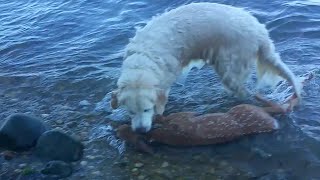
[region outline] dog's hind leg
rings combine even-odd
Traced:
[[[251,66],[249,61],[244,61],[240,59],[236,58],[234,59],[220,59],[215,61],[212,65],[219,76],[224,87],[231,92],[231,93],[240,98],[244,98],[250,95],[250,93],[246,87],[246,82],[251,73]]]

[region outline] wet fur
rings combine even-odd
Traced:
[[[144,127],[150,131],[153,115],[163,113],[171,86],[182,73],[186,73],[193,61],[199,59],[211,66],[219,76],[225,88],[234,94],[239,97],[245,97],[250,94],[245,85],[245,83],[251,74],[251,71],[255,64],[257,65],[257,73],[261,83],[266,82],[270,84],[274,84],[278,82],[280,76],[290,82],[293,86],[297,97],[300,97],[300,88],[293,73],[281,60],[279,55],[275,50],[274,44],[270,38],[264,25],[259,23],[256,18],[242,9],[230,6],[213,3],[192,3],[175,9],[153,18],[145,27],[137,31],[136,34],[130,41],[126,48],[121,75],[117,83],[118,88],[113,94],[113,107],[116,108],[122,105],[130,111],[134,111],[133,116],[132,125],[134,130],[139,127]],[[145,108],[150,110],[151,106],[153,110],[147,113],[144,112]]]

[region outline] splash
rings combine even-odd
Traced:
[[[117,150],[119,154],[123,154],[125,151],[125,142],[119,139],[115,136],[115,132],[112,126],[108,125],[100,125],[100,126],[93,128],[91,133],[90,138],[91,141],[99,139],[106,139],[106,141],[109,145]]]
[[[266,96],[271,99],[276,101],[284,103],[285,102],[290,98],[294,90],[293,89],[293,88],[287,81],[283,80],[275,87],[274,91],[270,92]],[[320,70],[318,69],[310,71],[308,73],[298,76],[298,79],[299,83],[304,84],[304,82],[309,80],[315,76],[319,75]],[[304,91],[301,92],[304,93]]]

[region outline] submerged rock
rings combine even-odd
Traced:
[[[150,147],[145,143],[144,139],[148,141],[153,141],[175,146],[184,146],[205,145],[223,143],[233,140],[242,136],[247,135],[272,131],[279,128],[279,125],[276,119],[271,116],[261,108],[250,105],[244,104],[233,107],[226,113],[215,113],[198,116],[194,113],[190,112],[185,112],[172,114],[166,117],[157,117],[155,123],[154,128],[144,136],[138,135],[131,131],[131,128],[127,125],[120,126],[117,131],[117,136],[133,144],[141,150],[148,152]]]
[[[47,128],[43,121],[39,119],[29,115],[21,114],[16,114],[9,116],[7,120],[3,123],[0,129],[0,146],[1,148],[5,148],[10,150],[19,151],[27,150],[36,145],[36,143],[38,139],[47,129]]]
[[[50,177],[55,178],[64,178],[69,177],[72,173],[72,169],[71,165],[66,163],[62,161],[51,161],[46,164],[46,165],[41,171],[41,173]]]
[[[64,132],[61,130],[55,129],[46,132],[40,137],[36,146],[35,150],[35,154],[40,157],[45,159],[52,160],[60,160],[68,162],[76,161],[81,159],[82,158],[84,146],[81,142],[73,137],[68,135]]]

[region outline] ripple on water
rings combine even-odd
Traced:
[[[124,110],[112,110],[109,105],[110,97],[108,93],[115,88],[116,80],[119,76],[123,50],[128,41],[134,34],[136,28],[144,26],[153,16],[183,4],[202,1],[203,0],[168,0],[154,1],[140,0],[136,1],[128,0],[106,0],[102,1],[82,0],[77,1],[67,0],[36,0],[32,1],[3,1],[0,5],[0,106],[2,119],[15,112],[34,113],[38,115],[49,114],[46,120],[67,119],[79,120],[79,113],[93,113],[89,110],[77,109],[81,100],[85,99],[96,105],[94,112],[105,112],[98,117],[96,122],[113,120],[118,121],[129,120]],[[180,167],[176,171],[198,178],[203,169],[211,168],[212,164],[205,165],[192,160],[191,156],[196,152],[202,153],[207,151],[208,157],[219,158],[238,164],[241,168],[246,167],[257,170],[261,174],[268,174],[277,173],[286,178],[287,171],[294,171],[300,177],[307,178],[307,176],[319,177],[317,160],[320,156],[319,151],[320,122],[319,118],[320,78],[317,77],[307,84],[304,91],[302,104],[288,116],[280,119],[281,129],[273,135],[259,136],[232,144],[203,148],[173,149],[178,153],[170,153],[169,148],[164,148],[159,151],[167,156],[167,160],[172,166]],[[319,68],[320,36],[320,4],[318,0],[274,1],[267,0],[253,1],[217,0],[217,2],[244,7],[253,13],[262,23],[266,23],[271,35],[282,58],[296,74],[303,74],[312,69]],[[184,86],[174,85],[170,94],[166,113],[192,110],[203,113],[208,112],[219,112],[228,110],[232,106],[244,102],[227,95],[224,91],[220,82],[210,67],[191,72]],[[115,149],[114,154],[121,153],[125,150],[123,142],[117,139],[111,126],[92,123],[91,130],[91,142],[99,141],[110,145],[112,150],[104,149],[100,150],[109,153]],[[283,100],[291,90],[286,85],[278,92],[274,92],[270,97],[278,100]],[[252,154],[250,148],[254,147],[273,156],[257,156],[261,151]],[[153,164],[154,158],[143,157],[139,160],[146,160],[146,164]],[[114,169],[108,169],[105,173],[112,176]],[[79,125],[75,131],[83,131],[84,126]],[[190,164],[189,170],[180,168]],[[306,166],[300,161],[307,161],[310,165]],[[108,162],[105,167],[109,167],[112,162]],[[249,99],[246,103],[254,103]],[[250,87],[255,85],[248,83]]]

